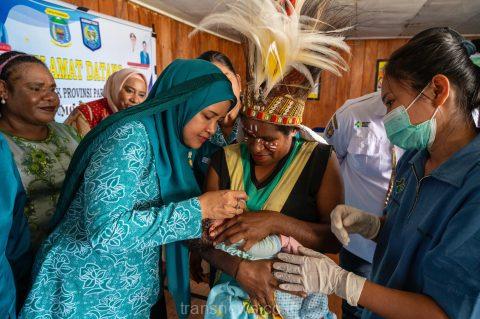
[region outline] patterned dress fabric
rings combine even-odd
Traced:
[[[232,131],[229,136],[225,138],[220,127],[221,126],[217,126],[217,129],[215,133],[211,136],[209,141],[213,144],[219,147],[224,147],[233,143],[235,143],[236,138],[237,138],[240,122],[239,117],[235,122],[233,126]]]
[[[21,314],[25,318],[149,318],[151,306],[155,304],[159,295],[160,283],[159,265],[161,245],[176,241],[197,238],[201,236],[201,209],[197,198],[161,206],[160,202],[160,189],[151,145],[144,125],[140,122],[132,121],[117,128],[111,137],[100,143],[85,172],[83,181],[70,207],[60,223],[41,248],[33,270],[34,283]]]
[[[57,123],[52,123],[48,125],[49,131],[48,137],[44,140],[40,141],[33,141],[11,135],[5,132],[4,134],[14,155],[15,162],[19,171],[24,189],[25,189],[27,197],[27,202],[25,206],[25,214],[28,219],[32,243],[32,247],[35,251],[48,234],[48,227],[50,220],[54,213],[55,208],[70,161],[75,150],[78,145],[79,139],[73,129],[68,126]]]
[[[78,106],[78,110],[80,111],[87,121],[91,128],[93,128],[104,119],[113,113],[111,109],[108,104],[107,98],[103,98],[98,100],[92,101]]]

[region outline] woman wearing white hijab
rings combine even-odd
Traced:
[[[84,136],[104,119],[110,115],[126,108],[139,104],[145,100],[147,93],[147,81],[144,75],[135,69],[127,68],[114,73],[108,78],[103,91],[104,98],[79,105],[67,119],[65,123],[74,127],[77,131],[79,135]]]

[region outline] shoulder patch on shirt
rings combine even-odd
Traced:
[[[335,130],[338,129],[338,123],[337,118],[335,113],[332,118],[333,125]]]
[[[335,128],[334,130],[334,126],[333,119],[328,123],[325,133],[327,138],[331,138],[334,134]]]

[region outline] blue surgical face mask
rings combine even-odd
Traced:
[[[438,106],[430,119],[414,126],[411,122],[407,111],[420,97],[428,86],[428,84],[410,104],[406,109],[403,105],[399,106],[384,116],[383,121],[386,130],[387,136],[391,142],[393,144],[406,150],[430,148],[434,141],[436,132],[436,123],[435,116],[439,108]]]

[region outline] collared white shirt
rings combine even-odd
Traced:
[[[349,205],[379,216],[382,215],[392,170],[392,154],[394,150],[397,162],[403,153],[401,149],[392,145],[387,137],[382,119],[386,113],[386,109],[381,100],[380,92],[375,92],[356,99],[348,100],[334,115],[327,126],[324,136],[328,143],[334,147],[340,164],[345,190],[345,203]],[[350,242],[346,249],[357,256],[371,263],[376,245],[373,241],[364,238],[357,234],[352,234]]]

